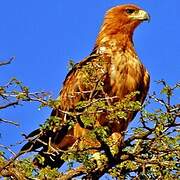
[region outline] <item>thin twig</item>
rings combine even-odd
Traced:
[[[15,57],[11,57],[9,60],[3,61],[0,62],[0,66],[6,65],[11,63],[13,59],[14,61]]]
[[[0,106],[0,109],[4,109],[8,107],[18,105],[19,101],[18,100],[13,102]]]
[[[12,121],[0,118],[0,122],[11,124],[17,126],[21,126],[16,122]]]
[[[5,149],[9,151],[13,156],[16,156],[16,153],[12,151],[9,147],[2,144],[0,144],[0,147]]]

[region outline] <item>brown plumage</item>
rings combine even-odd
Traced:
[[[50,138],[52,148],[66,150],[74,144],[78,138],[85,137],[89,129],[84,127],[83,123],[80,121],[74,124],[73,128],[69,129],[66,122],[69,118],[68,112],[74,112],[79,101],[87,101],[90,99],[94,99],[110,97],[117,97],[106,102],[110,104],[121,101],[129,94],[138,91],[139,93],[133,99],[133,101],[139,101],[143,103],[149,87],[149,75],[143,64],[142,64],[137,55],[134,48],[132,38],[135,28],[142,22],[149,19],[149,15],[136,5],[121,5],[108,10],[105,16],[103,24],[101,28],[91,55],[76,65],[74,67],[68,74],[64,82],[59,98],[59,104],[57,108],[53,110],[51,116],[60,118],[63,125],[59,127],[55,126],[52,130],[37,130],[31,133],[28,137],[34,137],[36,134],[42,142],[43,140],[46,144],[39,142],[35,137],[33,141],[28,142],[21,150],[28,150],[26,149],[34,150],[43,147],[39,154],[45,157],[44,166],[50,165],[52,167],[58,167],[63,163],[60,159],[60,154],[56,155],[52,161],[50,155],[46,152],[51,152],[48,146]],[[111,131],[112,136],[118,133],[121,133],[126,130],[129,123],[133,119],[137,112],[127,112],[127,120],[121,119],[110,121],[108,119],[107,112],[104,111],[96,115],[95,126],[108,126]],[[97,89],[98,83],[101,83],[102,89]],[[86,139],[86,143],[90,142],[93,147],[93,141]],[[35,163],[40,166],[36,158]],[[79,112],[84,111],[81,108]],[[94,145],[98,144],[94,141]]]

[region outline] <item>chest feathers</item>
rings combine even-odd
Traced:
[[[144,77],[147,72],[143,65],[137,56],[134,50],[130,48],[125,50],[122,49],[117,46],[116,42],[112,41],[111,41],[109,45],[112,48],[108,48],[108,46],[102,46],[99,48],[99,52],[102,56],[104,53],[107,57],[107,55],[111,57],[111,63],[109,67],[109,81],[111,89],[112,94],[118,96],[121,100],[126,95],[132,92],[139,91],[141,92],[142,87],[144,86]]]
[[[143,66],[136,55],[131,55],[131,53],[129,52],[120,53],[122,52],[116,52],[112,58],[112,60],[110,72],[110,80],[111,86],[115,89],[111,89],[114,91],[112,92],[116,92],[116,95],[120,97],[125,97],[123,96],[132,92],[140,90],[139,87],[140,87],[143,80],[144,71],[144,67]]]

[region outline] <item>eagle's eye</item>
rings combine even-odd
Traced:
[[[133,9],[126,9],[126,13],[129,14],[131,14],[135,12],[135,10]]]

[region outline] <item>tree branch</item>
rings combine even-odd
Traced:
[[[79,175],[87,174],[87,168],[83,166],[81,166],[75,169],[72,169],[68,171],[66,171],[68,172],[60,176],[61,177],[57,179],[59,180],[63,180],[61,179],[65,180],[69,180],[73,178],[74,177],[81,176]]]

